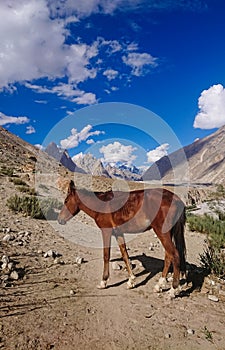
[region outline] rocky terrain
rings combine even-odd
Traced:
[[[15,214],[7,207],[7,200],[15,194],[22,195],[12,177],[23,179],[29,188],[35,187],[43,191],[42,196],[57,196],[61,193],[60,201],[64,199],[70,177],[75,178],[78,187],[86,187],[101,191],[105,191],[113,186],[113,179],[71,173],[52,158],[4,130],[0,128],[0,210],[1,214],[0,229],[0,349],[15,350],[43,350],[52,349],[61,350],[110,349],[177,350],[216,349],[221,350],[225,348],[224,330],[225,294],[225,282],[206,275],[200,264],[199,255],[203,252],[205,245],[205,236],[195,232],[189,232],[187,226],[185,234],[187,247],[188,274],[188,284],[183,286],[181,296],[171,300],[166,293],[154,293],[153,288],[160,275],[163,266],[164,250],[152,231],[137,235],[133,239],[127,237],[129,253],[137,281],[136,289],[126,290],[127,275],[117,247],[113,241],[110,267],[111,275],[107,289],[99,291],[96,287],[102,275],[102,251],[100,247],[100,233],[92,220],[81,213],[61,230],[61,226],[54,220],[37,220],[20,213]],[[200,193],[201,189],[194,188],[195,193],[185,192],[187,196],[194,196],[201,202]],[[130,188],[140,188],[143,183],[130,183]],[[182,196],[183,187],[177,187]],[[71,226],[71,236],[67,236]]]

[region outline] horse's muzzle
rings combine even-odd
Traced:
[[[65,225],[66,224],[66,220],[64,219],[58,218],[58,223],[62,225]]]

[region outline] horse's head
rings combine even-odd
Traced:
[[[58,222],[63,225],[80,211],[78,204],[78,197],[76,193],[76,190],[74,182],[71,180],[69,185],[68,190],[67,196],[64,202],[64,204],[58,216]]]

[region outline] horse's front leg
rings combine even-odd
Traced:
[[[107,281],[109,277],[109,262],[110,258],[111,242],[112,229],[102,229],[103,248],[103,262],[104,260],[103,274],[102,279],[100,283],[97,287],[100,289],[102,289],[106,288],[107,284]]]
[[[131,265],[127,251],[126,244],[125,242],[123,233],[122,233],[115,231],[114,231],[121,253],[123,259],[127,269],[129,276],[129,278],[127,284],[127,288],[130,289],[135,287],[135,275],[133,274]]]

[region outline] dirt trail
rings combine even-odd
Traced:
[[[2,213],[0,227],[1,256],[6,253],[16,264],[16,268],[20,273],[20,280],[11,281],[10,286],[0,287],[0,349],[16,350],[79,350],[94,349],[103,350],[131,349],[168,350],[225,349],[224,327],[225,323],[225,301],[220,297],[218,302],[209,301],[205,288],[201,293],[194,282],[200,282],[201,276],[199,269],[192,273],[192,279],[183,296],[172,300],[168,298],[166,293],[158,294],[153,292],[154,285],[159,277],[162,269],[164,254],[163,249],[152,231],[140,235],[128,243],[129,253],[137,279],[137,287],[132,290],[126,290],[127,273],[124,269],[118,270],[111,269],[111,275],[107,290],[99,290],[95,287],[100,281],[102,270],[102,249],[82,247],[59,236],[48,222],[30,219],[21,215],[14,215],[7,209],[3,210],[5,201],[8,195],[5,191],[5,183],[0,184],[0,209]],[[202,252],[204,244],[204,236],[186,231],[187,251],[187,259],[190,264],[199,264],[198,255]],[[21,246],[13,245],[13,241],[9,242],[2,242],[5,228],[10,228],[14,235],[22,231],[31,232],[29,242]],[[44,258],[43,253],[50,249],[62,254],[57,261],[50,257]],[[112,249],[111,265],[115,260],[123,267],[117,247]],[[85,259],[80,266],[75,260],[79,256]],[[93,227],[86,225],[87,234]],[[76,231],[77,226],[73,218]]]

